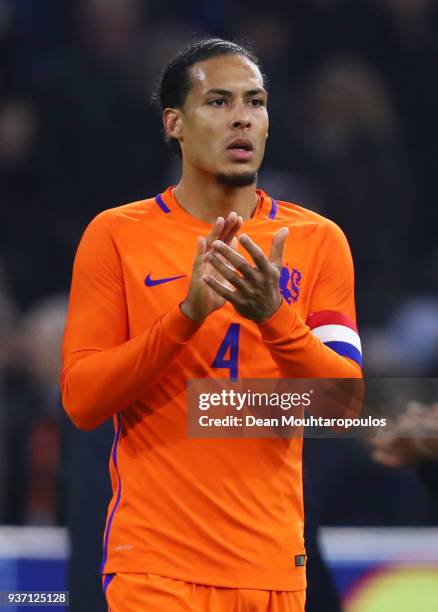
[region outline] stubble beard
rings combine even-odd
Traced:
[[[240,173],[218,173],[216,176],[216,180],[218,184],[228,187],[235,188],[240,188],[249,186],[255,184],[257,179],[257,172],[251,171]]]

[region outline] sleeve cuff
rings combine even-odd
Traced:
[[[280,339],[290,334],[291,330],[295,327],[297,320],[297,315],[295,311],[290,308],[283,299],[280,306],[278,309],[270,318],[263,322],[258,324],[259,329],[263,340],[267,342],[272,342]]]
[[[164,315],[162,319],[162,324],[168,336],[177,342],[184,344],[188,342],[200,327],[202,325],[193,321],[184,315],[178,305],[172,310]]]

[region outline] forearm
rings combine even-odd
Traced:
[[[103,350],[95,349],[78,349],[65,356],[65,364],[61,378],[62,397],[64,408],[77,427],[87,430],[91,430],[124,408],[132,402],[145,396],[148,387],[162,373],[199,328],[197,324],[185,317],[176,306],[174,310],[159,318],[154,324],[139,335],[117,346]]]
[[[310,330],[294,311],[283,302],[279,309],[269,320],[258,325],[262,339],[285,378],[362,378],[362,372],[359,365],[326,346],[312,334]]]

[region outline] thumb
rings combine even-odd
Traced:
[[[197,240],[197,251],[194,260],[192,270],[192,276],[199,278],[203,275],[203,263],[205,255],[207,248],[207,242],[205,237],[199,236]]]
[[[289,233],[288,227],[281,227],[276,233],[273,238],[272,243],[270,257],[270,262],[280,269],[283,263],[283,252],[286,239]]]

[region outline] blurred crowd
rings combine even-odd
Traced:
[[[154,83],[168,60],[194,37],[213,35],[251,41],[269,80],[270,137],[259,185],[275,197],[299,203],[331,218],[344,229],[355,259],[358,323],[363,341],[365,373],[370,376],[438,376],[438,220],[436,166],[438,155],[438,6],[435,0],[313,0],[276,1],[148,0],[0,0],[0,182],[1,204],[0,243],[0,523],[57,524],[65,521],[63,443],[64,418],[58,395],[59,350],[75,248],[87,222],[102,209],[156,194],[178,179],[179,163],[164,146],[159,112],[149,103]],[[438,522],[438,507],[415,471],[375,463],[365,444],[352,440],[323,443],[326,471],[314,488],[324,501],[321,520],[328,524],[432,524]],[[390,508],[385,501],[390,494],[394,500]]]

